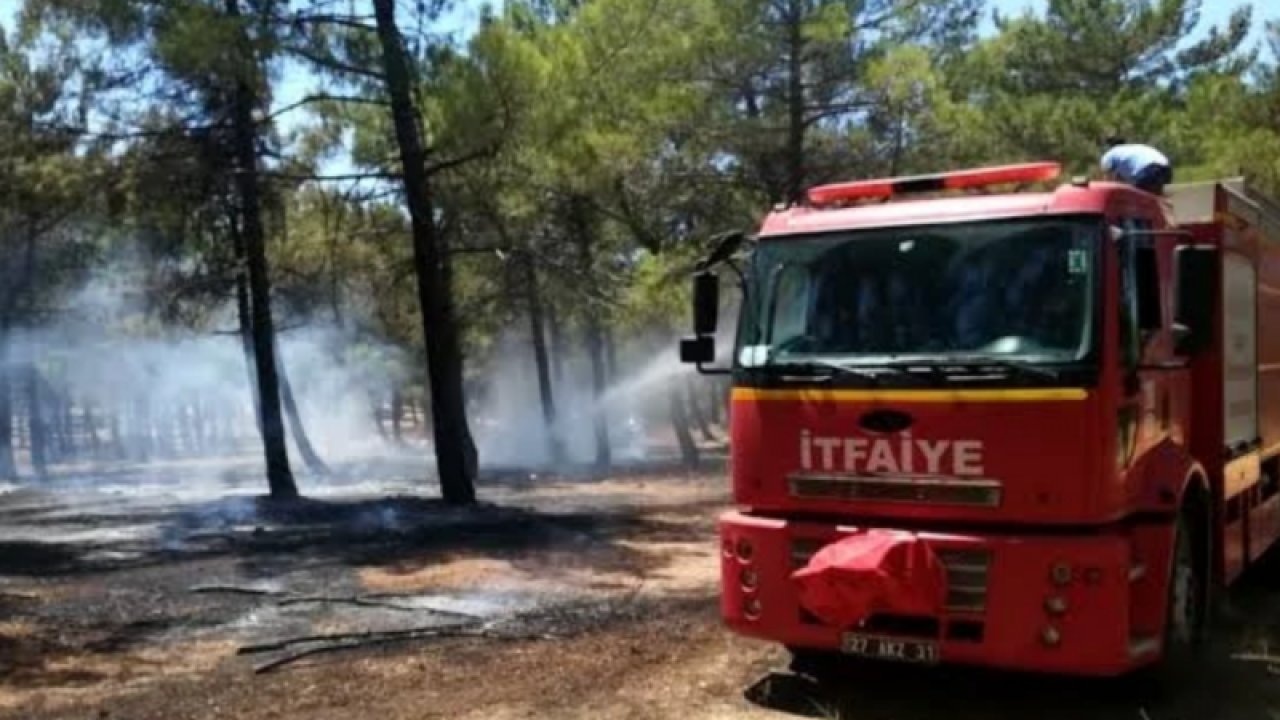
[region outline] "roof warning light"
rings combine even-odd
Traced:
[[[1061,164],[1054,162],[1028,163],[970,169],[946,173],[857,181],[824,185],[809,189],[807,196],[810,204],[817,207],[833,205],[856,200],[877,198],[884,199],[899,195],[975,188],[1010,183],[1033,183],[1053,180],[1061,174]]]

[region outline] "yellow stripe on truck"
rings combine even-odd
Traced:
[[[913,389],[877,390],[804,388],[800,389],[760,389],[739,387],[732,390],[733,401],[777,401],[935,403],[974,402],[1001,403],[1055,402],[1087,400],[1088,394],[1086,390],[1078,388],[1008,389],[965,389],[943,390],[937,389],[919,390]]]

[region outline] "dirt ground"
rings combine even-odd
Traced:
[[[335,718],[750,718],[839,717],[876,720],[942,718],[1124,718],[1128,720],[1280,718],[1280,665],[1237,655],[1268,656],[1268,646],[1280,643],[1280,564],[1270,560],[1231,594],[1218,639],[1196,678],[1173,686],[1141,680],[1081,681],[968,670],[857,666],[822,686],[787,673],[784,651],[726,633],[717,618],[715,517],[728,501],[719,469],[693,475],[656,467],[602,479],[499,474],[484,481],[481,507],[463,511],[441,507],[420,485],[418,467],[391,464],[348,468],[307,501],[281,509],[252,496],[252,469],[166,468],[148,485],[133,475],[86,484],[71,480],[0,495],[0,717],[28,719]],[[279,660],[292,661],[257,674],[255,669]],[[174,485],[174,473],[198,479]]]

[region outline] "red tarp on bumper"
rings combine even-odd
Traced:
[[[799,587],[799,601],[804,608],[827,624],[843,627],[855,625],[874,613],[932,615],[939,612],[945,599],[946,587],[946,571],[928,545],[910,532],[872,529],[842,539],[825,546],[812,557],[807,565],[791,575]]]

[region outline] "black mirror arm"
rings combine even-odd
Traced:
[[[707,376],[726,376],[732,374],[732,369],[727,367],[709,367],[701,363],[698,363],[694,366],[699,374]]]
[[[737,279],[739,284],[739,288],[745,292],[746,286],[746,281],[745,274],[739,265],[731,259],[728,259],[724,264],[732,270]]]

